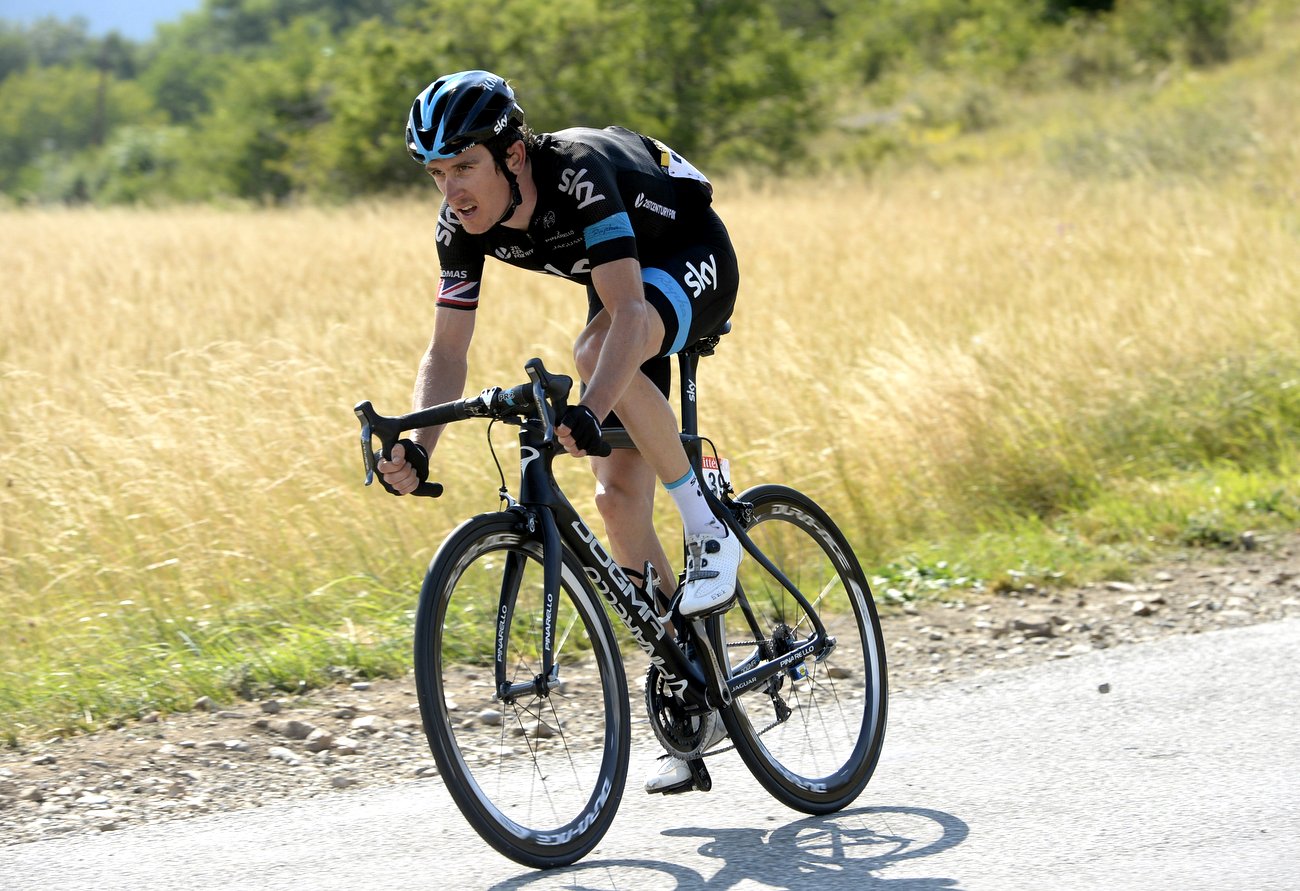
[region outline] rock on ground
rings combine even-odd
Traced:
[[[0,752],[0,844],[14,844],[52,836],[113,831],[129,826],[260,805],[289,797],[330,796],[339,790],[401,782],[440,782],[424,739],[411,677],[395,680],[362,682],[303,695],[225,708],[205,698],[189,714],[151,715],[121,729],[87,736],[40,741]],[[884,621],[891,690],[897,691],[989,670],[1070,657],[1101,648],[1300,615],[1300,535],[1292,535],[1243,552],[1196,553],[1149,571],[1139,581],[1123,580],[1062,590],[1026,590],[1002,594],[971,593],[946,602],[911,603],[887,612]],[[635,747],[657,746],[643,717],[636,723]],[[629,653],[629,679],[645,675],[639,653]]]

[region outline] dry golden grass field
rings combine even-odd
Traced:
[[[418,576],[445,532],[472,513],[496,508],[496,477],[481,424],[462,423],[445,437],[433,464],[448,493],[440,501],[396,499],[362,486],[353,403],[365,397],[392,414],[407,409],[413,369],[430,333],[437,264],[432,237],[437,195],[425,200],[321,209],[35,210],[0,212],[0,710],[10,738],[41,724],[90,726],[150,706],[185,706],[196,695],[321,682],[333,671],[384,673],[404,664]],[[873,182],[815,180],[723,185],[718,202],[742,260],[743,286],[732,333],[701,371],[703,425],[732,463],[737,486],[779,480],[810,492],[838,518],[875,572],[935,544],[933,574],[968,557],[967,575],[991,578],[995,569],[1062,571],[1070,548],[1229,534],[1239,522],[1297,522],[1295,421],[1300,409],[1300,224],[1294,194],[1264,196],[1235,181],[1075,178],[1039,169],[980,167]],[[522,362],[535,355],[564,371],[586,306],[580,287],[495,264],[488,266],[468,389],[522,382]],[[981,564],[978,549],[1009,539],[1035,557],[1011,567],[1005,548]],[[585,490],[587,471],[573,461],[563,478]],[[510,434],[493,435],[508,454]]]

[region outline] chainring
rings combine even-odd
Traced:
[[[710,711],[705,714],[688,714],[684,703],[672,695],[668,689],[663,675],[657,667],[652,665],[647,674],[645,686],[645,700],[649,721],[660,743],[668,753],[684,760],[689,760],[701,757],[705,748],[719,735],[714,731],[721,722],[718,711]]]

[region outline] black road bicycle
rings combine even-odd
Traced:
[[[503,510],[471,517],[450,534],[432,561],[421,591],[416,619],[414,665],[423,728],[446,787],[471,825],[496,850],[521,864],[543,868],[572,864],[591,851],[610,827],[623,793],[629,764],[631,723],[625,667],[608,613],[614,614],[649,658],[644,696],[650,724],[666,750],[690,763],[694,789],[712,785],[703,758],[734,748],[757,780],[778,800],[797,811],[821,815],[845,808],[865,789],[881,754],[887,713],[886,662],[881,628],[867,580],[850,546],[829,516],[808,497],[782,485],[758,485],[736,495],[722,473],[713,474],[722,497],[704,488],[715,511],[745,547],[733,607],[721,614],[686,621],[673,601],[662,619],[652,597],[632,583],[565,497],[551,471],[554,456],[565,453],[553,434],[573,384],[569,377],[549,373],[535,358],[526,364],[529,382],[396,417],[381,417],[367,401],[356,406],[369,485],[376,471],[375,436],[387,456],[404,431],[482,417],[519,427],[520,481],[517,501],[502,482]],[[703,438],[697,432],[695,373],[699,357],[713,352],[721,333],[680,354],[682,439],[702,482]],[[633,447],[625,430],[606,430],[603,437],[611,447]],[[417,492],[437,497],[443,487],[426,481]]]

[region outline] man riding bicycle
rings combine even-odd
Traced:
[[[585,456],[600,443],[601,425],[626,427],[637,447],[590,459],[596,482],[596,503],[607,528],[613,558],[654,594],[653,580],[676,577],[654,529],[652,512],[656,478],[668,489],[681,514],[688,549],[679,610],[687,617],[709,615],[731,605],[742,547],[711,511],[679,437],[675,415],[667,398],[672,368],[668,357],[721,328],[732,312],[738,288],[738,267],[726,228],[711,207],[712,187],[700,172],[661,142],[621,128],[573,128],[547,134],[531,133],[509,84],[489,71],[473,70],[439,77],[415,98],[406,127],[407,149],[434,179],[444,197],[435,233],[441,274],[431,342],[418,367],[413,400],[417,409],[457,399],[463,394],[484,261],[489,254],[511,265],[568,278],[587,287],[589,320],[574,344],[574,360],[585,387],[580,402],[569,407],[557,425],[557,439],[572,456]],[[424,479],[442,428],[425,428],[393,447],[391,460],[378,465],[386,490],[407,495]],[[669,757],[646,784],[647,792],[671,792],[691,785],[687,763]]]

